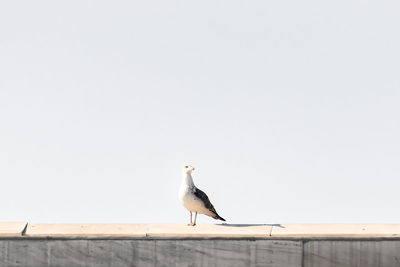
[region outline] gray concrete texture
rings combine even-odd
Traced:
[[[227,266],[238,266],[298,267],[302,266],[313,267],[321,266],[342,267],[385,267],[400,266],[400,240],[302,240],[252,240],[248,239],[236,240],[222,239],[218,240],[196,239],[191,240],[187,239],[176,240],[170,239],[68,239],[53,240],[49,239],[2,239],[0,243],[0,266],[17,266],[25,267],[34,266],[123,266],[212,266],[220,267]]]
[[[1,266],[119,266],[283,266],[301,266],[302,258],[302,242],[287,241],[257,240],[253,241],[245,240],[1,240],[0,245],[0,258]]]

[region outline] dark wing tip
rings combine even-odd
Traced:
[[[225,219],[220,216],[215,212],[214,211],[215,215],[216,216],[211,217],[217,220],[227,221]]]
[[[219,216],[214,207],[211,203],[207,195],[201,190],[197,188],[196,189],[194,192],[195,195],[202,201],[207,209],[215,214],[215,216],[211,216],[215,219],[219,220],[226,221],[225,219]]]

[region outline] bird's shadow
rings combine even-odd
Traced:
[[[221,224],[215,224],[219,226],[230,227],[246,227],[263,226],[272,226],[282,228],[286,228],[280,224],[231,224],[223,223]]]

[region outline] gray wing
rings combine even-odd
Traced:
[[[207,195],[201,190],[197,188],[195,188],[194,193],[194,195],[198,198],[203,202],[205,207],[209,210],[216,214],[218,214],[217,213],[214,207],[210,201]]]
[[[207,195],[201,190],[195,187],[193,192],[196,197],[202,201],[204,205],[207,209],[215,214],[215,216],[210,216],[213,217],[214,219],[218,219],[224,221],[226,220],[220,216],[219,216],[214,207],[211,203]]]

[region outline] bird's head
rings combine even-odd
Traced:
[[[183,168],[183,172],[186,174],[191,174],[195,169],[193,166],[189,165],[185,165]]]

